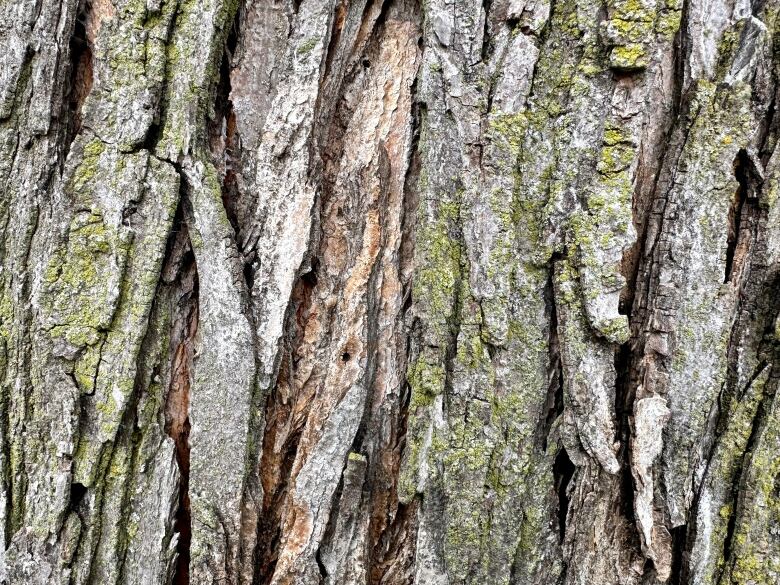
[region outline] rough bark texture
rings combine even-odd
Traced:
[[[776,0],[114,0],[0,0],[0,584],[447,585],[772,585],[780,583],[780,110],[780,3]]]

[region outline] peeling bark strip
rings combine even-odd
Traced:
[[[593,0],[0,0],[0,500],[0,584],[452,585],[772,585],[780,583],[780,252],[780,107],[780,0]]]

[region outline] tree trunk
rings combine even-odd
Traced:
[[[775,585],[780,582],[780,175],[780,35],[780,0],[424,0],[0,0],[0,584],[445,585]]]

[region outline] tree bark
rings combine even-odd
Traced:
[[[779,148],[780,2],[775,0],[183,0],[0,0],[0,584],[451,585],[772,585],[780,583],[780,156]]]

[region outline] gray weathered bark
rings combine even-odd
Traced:
[[[18,584],[449,585],[766,585],[780,583],[780,147],[780,35],[780,1],[764,0],[217,0],[0,0],[0,583]]]

